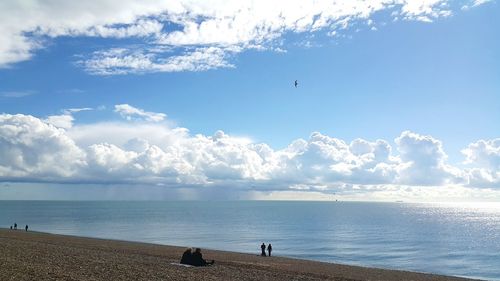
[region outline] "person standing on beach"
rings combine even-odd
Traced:
[[[14,230],[17,230],[17,223],[14,223]]]
[[[25,230],[27,233],[28,229],[28,225],[25,226]]]
[[[270,242],[267,248],[269,258],[271,256],[272,248],[272,246]]]
[[[266,256],[266,252],[264,251],[266,251],[266,247],[264,243],[262,243],[261,248],[261,256]]]

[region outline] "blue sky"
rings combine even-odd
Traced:
[[[343,141],[348,145],[358,138],[374,143],[384,139],[391,147],[391,159],[382,163],[394,166],[395,179],[365,181],[352,175],[326,180],[339,159],[328,164],[321,175],[288,181],[279,176],[240,171],[245,186],[271,186],[286,186],[304,186],[305,190],[335,192],[341,184],[417,186],[414,180],[402,180],[405,160],[396,138],[411,137],[417,144],[426,138],[445,154],[433,160],[440,171],[413,171],[420,177],[443,177],[443,171],[454,176],[431,181],[436,186],[458,186],[463,198],[464,188],[473,186],[473,191],[495,198],[499,182],[500,154],[498,150],[500,103],[498,76],[500,72],[499,11],[496,1],[408,1],[393,5],[380,1],[380,8],[371,8],[356,2],[350,7],[329,7],[341,11],[327,17],[329,22],[316,27],[312,24],[287,23],[287,13],[294,16],[297,11],[283,10],[284,19],[275,30],[272,24],[261,32],[262,23],[255,23],[257,32],[238,27],[235,19],[230,31],[216,25],[215,30],[203,31],[200,27],[205,22],[226,20],[209,13],[194,21],[200,28],[196,33],[188,29],[190,18],[182,16],[197,11],[196,3],[181,3],[186,11],[178,12],[173,7],[148,7],[154,11],[138,13],[128,18],[106,18],[106,11],[89,9],[86,13],[97,16],[95,21],[77,26],[72,22],[59,22],[40,17],[19,30],[10,30],[9,18],[0,21],[0,29],[8,30],[4,36],[28,51],[23,54],[5,46],[0,57],[0,110],[4,114],[31,115],[62,130],[84,151],[89,144],[73,131],[109,123],[143,127],[149,113],[164,113],[167,117],[160,122],[165,128],[189,130],[190,139],[199,134],[210,139],[219,129],[236,142],[240,140],[252,145],[264,143],[277,153],[287,148],[298,138],[311,142],[313,132]],[[70,173],[49,177],[40,172],[13,173],[17,169],[29,171],[4,160],[5,172],[0,176],[4,182],[59,183],[72,182]],[[232,180],[225,181],[218,176],[216,181],[201,182],[178,179],[173,182],[189,185],[235,185]],[[71,14],[72,7],[46,7],[47,17],[60,13]],[[48,116],[71,116],[69,125],[54,124]],[[30,15],[30,7],[20,8],[11,3],[2,9]],[[155,181],[148,177],[146,181],[132,184],[170,186],[172,181]],[[321,7],[304,7],[316,11],[297,17],[318,19]],[[92,176],[74,181],[104,184]],[[487,143],[482,151],[472,149],[468,157],[462,149],[482,147],[479,141]],[[5,142],[0,148],[6,150],[16,143],[15,139]],[[127,140],[110,143],[126,151],[124,144]],[[250,14],[259,12],[259,6],[247,8]],[[208,168],[203,167],[203,177],[210,179]],[[275,189],[255,188],[268,194]],[[111,141],[97,138],[95,145]],[[16,41],[23,35],[29,43]],[[416,167],[419,160],[406,160]],[[285,9],[278,4],[270,11]],[[295,79],[300,83],[298,88],[292,87]],[[215,1],[214,11],[223,1]],[[224,161],[228,167],[241,167]],[[126,5],[133,7],[134,1],[127,1]],[[275,20],[271,11],[267,20]],[[188,64],[182,56],[189,56]]]

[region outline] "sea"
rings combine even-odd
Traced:
[[[16,222],[21,229],[27,224],[31,230],[62,234],[182,246],[188,246],[259,254],[261,243],[272,243],[274,255],[280,256],[362,266],[423,272],[492,280],[500,280],[500,203],[403,203],[279,201],[27,201],[0,201],[0,227],[8,228]]]

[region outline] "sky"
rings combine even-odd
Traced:
[[[475,0],[272,1],[116,0],[85,1],[80,3],[64,1],[0,1],[0,170],[0,199],[134,200],[227,199],[406,201],[500,201],[500,29],[500,11],[497,1]]]

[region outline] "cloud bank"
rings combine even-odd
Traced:
[[[429,22],[489,2],[485,0],[452,1],[448,0],[387,0],[303,1],[299,0],[275,1],[256,0],[252,1],[230,1],[216,0],[204,1],[182,0],[94,0],[79,2],[34,0],[30,1],[0,1],[0,67],[7,67],[18,62],[29,60],[37,50],[47,45],[47,41],[60,37],[92,37],[114,39],[131,39],[136,43],[118,48],[107,48],[86,54],[76,63],[90,73],[100,75],[155,72],[201,71],[217,68],[234,66],[230,61],[231,57],[248,49],[271,50],[281,50],[279,42],[283,41],[287,33],[302,33],[323,32],[332,36],[353,26],[362,24],[376,29],[375,14],[383,14],[387,16],[386,22],[398,19]]]
[[[463,150],[465,169],[448,164],[441,140],[406,130],[394,140],[395,148],[386,140],[368,141],[360,138],[349,142],[314,131],[307,139],[295,139],[285,148],[276,150],[264,143],[256,143],[249,139],[232,136],[220,130],[209,136],[199,134],[191,135],[188,129],[175,126],[167,122],[165,114],[144,111],[126,104],[115,106],[115,112],[123,117],[122,121],[67,125],[63,122],[54,122],[53,118],[42,119],[32,116],[20,114],[0,114],[0,182],[16,182],[86,184],[161,185],[169,188],[184,187],[200,188],[211,187],[269,192],[276,191],[292,191],[330,193],[335,192],[362,193],[367,190],[404,190],[409,187],[447,188],[500,189],[500,139],[476,141]],[[71,116],[74,111],[66,110],[66,116]],[[129,119],[131,115],[140,119]]]

